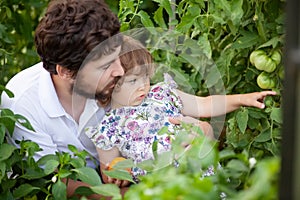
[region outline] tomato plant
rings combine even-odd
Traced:
[[[281,103],[282,81],[284,77],[284,68],[281,60],[283,49],[285,0],[215,0],[211,1],[193,0],[155,0],[151,1],[133,0],[121,0],[117,3],[113,1],[109,2],[111,6],[118,6],[113,9],[118,15],[122,24],[121,32],[142,27],[154,27],[165,30],[162,34],[154,35],[153,39],[159,39],[161,49],[156,49],[154,44],[148,47],[158,65],[158,71],[153,81],[158,81],[164,71],[171,73],[182,90],[199,95],[246,93],[269,89],[275,90],[279,95],[265,99],[266,108],[262,110],[244,107],[226,115],[225,120],[217,118],[203,120],[211,120],[220,142],[216,144],[198,142],[202,144],[182,158],[182,163],[178,169],[168,167],[144,177],[141,183],[133,186],[128,192],[128,199],[152,199],[177,198],[211,199],[225,193],[229,199],[276,199],[282,122],[281,113]],[[1,113],[1,158],[0,162],[1,180],[0,195],[3,199],[47,198],[59,198],[65,194],[66,190],[60,179],[62,177],[79,178],[94,185],[90,190],[77,190],[78,194],[101,193],[115,195],[115,199],[120,197],[118,188],[108,185],[97,186],[98,180],[94,171],[84,166],[85,152],[78,152],[74,147],[70,147],[78,157],[74,158],[64,153],[44,158],[37,164],[32,158],[32,153],[39,148],[28,141],[22,143],[22,150],[14,149],[5,142],[5,129],[12,130],[17,116],[8,111]],[[11,1],[5,0],[0,3],[0,60],[2,67],[0,84],[4,84],[12,75],[38,61],[33,45],[33,31],[48,1]],[[202,173],[199,166],[206,162],[211,161],[216,168],[219,162],[223,168],[216,170],[216,176],[200,179]],[[25,174],[13,178],[4,175],[12,169]],[[206,159],[198,159],[201,147],[208,149]],[[47,170],[40,168],[38,164],[46,164]],[[58,172],[54,170],[57,166],[62,166]]]
[[[1,75],[0,84],[4,85],[12,76],[21,70],[26,68],[39,61],[39,59],[35,50],[34,43],[33,34],[39,20],[40,15],[43,14],[43,10],[49,1],[50,0],[38,0],[18,1],[2,0],[0,3],[0,59],[1,67],[0,71]]]
[[[245,195],[248,187],[260,198],[273,198],[276,186],[271,177],[269,185],[272,189],[264,191],[254,187],[254,182],[249,182],[253,169],[249,171],[249,159],[254,157],[260,163],[260,168],[267,167],[256,173],[262,174],[269,167],[268,161],[277,170],[273,170],[271,174],[278,178],[278,159],[280,148],[282,123],[281,114],[281,101],[282,83],[284,71],[281,61],[283,46],[284,31],[283,27],[284,21],[284,11],[285,1],[281,0],[270,1],[244,0],[229,1],[225,0],[203,1],[179,1],[155,0],[156,10],[150,13],[143,9],[141,1],[120,1],[119,17],[122,23],[122,31],[126,32],[127,30],[138,27],[158,27],[169,30],[158,38],[168,44],[174,44],[162,49],[151,49],[156,45],[148,46],[158,65],[158,76],[154,77],[154,81],[158,81],[157,77],[160,77],[162,72],[170,72],[182,90],[199,95],[219,94],[223,92],[228,94],[254,92],[269,89],[276,91],[278,95],[266,101],[266,108],[262,110],[254,108],[242,108],[226,115],[225,126],[215,128],[217,132],[221,130],[219,146],[222,164],[225,169],[225,174],[230,174],[232,184],[228,192],[229,196],[234,197],[238,191]],[[264,160],[273,157],[276,161]],[[225,90],[220,89],[223,83]],[[216,125],[220,120],[216,118]]]

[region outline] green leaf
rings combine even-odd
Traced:
[[[132,168],[130,167],[134,166],[134,164],[133,160],[129,159],[124,159],[126,160],[123,160],[119,162],[116,163],[113,167],[113,169],[122,170],[123,168],[123,170],[128,168]]]
[[[2,92],[3,91],[7,94],[9,98],[13,98],[14,96],[14,94],[8,89],[4,87],[6,86],[0,85],[0,95]],[[0,102],[1,104],[1,100]]]
[[[126,180],[132,182],[134,182],[132,178],[132,176],[129,172],[125,170],[121,170],[113,169],[114,170],[106,171],[108,170],[103,170],[103,173],[108,176],[112,178],[115,178],[121,180]]]
[[[165,126],[163,127],[159,130],[157,134],[160,135],[162,135],[168,133],[168,128],[169,127]]]
[[[0,162],[0,184],[1,184],[3,177],[6,176],[6,166],[5,162]]]
[[[50,174],[56,170],[59,165],[59,162],[56,160],[48,160],[48,163],[47,161],[44,167],[44,170],[45,174],[48,174],[46,175]]]
[[[268,129],[266,130],[261,133],[256,137],[255,137],[254,141],[259,142],[265,142],[270,140],[271,138],[271,129]]]
[[[248,127],[251,129],[256,129],[260,122],[259,121],[259,120],[252,117],[249,117],[248,120]]]
[[[11,156],[16,148],[15,146],[5,143],[4,143],[0,145],[0,161],[6,160],[7,159]]]
[[[157,149],[158,143],[158,142],[159,141],[155,140],[152,145],[152,149],[153,155],[155,159],[155,161],[158,155]]]
[[[74,153],[78,153],[78,148],[77,150],[76,146],[69,144],[68,147],[68,149]]]
[[[261,45],[256,49],[258,49],[270,46],[272,46],[272,48],[276,48],[279,42],[280,44],[282,41],[281,37],[279,36],[277,36],[270,39],[270,40]]]
[[[46,175],[42,169],[40,168],[33,169],[35,168],[33,168],[29,168],[24,175],[21,176],[22,178],[30,180],[37,179],[44,177]]]
[[[163,28],[167,28],[167,27],[164,20],[163,15],[163,8],[161,7],[159,8],[155,11],[154,16],[153,18],[158,25]]]
[[[7,116],[14,117],[15,116],[14,112],[7,108],[3,109],[1,111],[1,116]]]
[[[181,53],[179,56],[188,62],[192,65],[196,67],[199,65],[199,59],[196,57],[192,55],[185,53]]]
[[[208,59],[211,59],[212,57],[212,51],[210,43],[208,36],[208,34],[207,33],[203,33],[203,35],[202,33],[198,40],[199,42],[199,46],[203,47],[201,49]]]
[[[38,190],[41,189],[37,187],[33,187],[32,185],[26,183],[24,184],[23,184],[17,188],[13,191],[13,195],[16,199],[20,199],[20,198],[24,197],[34,190]]]
[[[78,158],[71,158],[70,163],[74,168],[79,168],[84,167],[85,163],[86,162],[82,159]]]
[[[112,199],[116,200],[118,199],[122,199],[122,197],[120,193],[120,188],[114,184],[101,184],[103,185],[95,186],[90,187],[91,190],[98,194],[101,194],[105,196],[110,196],[114,197]]]
[[[9,19],[12,18],[12,13],[10,8],[6,6],[4,6],[5,10],[6,10],[6,14]]]
[[[59,180],[54,184],[53,185],[52,190],[53,196],[55,200],[66,200],[67,198],[67,188],[65,184],[60,180]]]
[[[46,155],[40,158],[37,163],[39,164],[37,165],[44,165],[50,160],[54,160],[59,161],[58,156],[57,155],[49,154],[47,155]]]
[[[138,12],[137,15],[140,16],[142,24],[146,27],[154,27],[153,23],[150,18],[150,17],[146,12],[141,10],[141,11]]]
[[[247,109],[243,109],[239,111],[238,111],[236,116],[237,124],[239,128],[242,133],[245,133],[246,127],[247,129],[248,117],[248,111]]]
[[[279,123],[282,123],[282,113],[281,108],[273,108],[270,115],[270,118],[275,121]]]
[[[235,171],[240,171],[245,172],[243,171],[248,171],[248,169],[244,162],[240,161],[241,160],[233,159],[235,160],[230,160],[226,166],[226,167]]]
[[[248,109],[249,115],[250,116],[255,119],[258,119],[267,118],[267,115],[259,109],[257,108],[253,108],[249,107]]]
[[[242,32],[242,36],[237,39],[232,45],[232,48],[239,49],[243,49],[251,47],[259,41],[259,36],[256,34],[252,32],[244,32],[246,31]]]
[[[170,18],[171,17],[172,17],[173,12],[172,11],[171,5],[169,0],[153,0],[156,2],[160,4],[159,10],[160,8],[164,8],[168,14]]]
[[[5,126],[9,133],[12,135],[14,130],[15,126],[16,119],[14,114],[11,110],[7,109],[2,109],[1,111],[0,122],[2,122]]]
[[[241,19],[242,18],[244,13],[243,10],[243,0],[234,0],[230,2],[231,8],[230,7],[231,11],[231,17],[230,17],[234,25],[238,27],[240,25]]]
[[[181,32],[184,33],[188,32],[190,28],[191,28],[194,23],[195,19],[198,17],[196,16],[192,16],[192,15],[188,13],[182,17],[180,22],[177,26],[176,29]]]
[[[74,169],[70,170],[76,172],[78,174],[78,178],[82,181],[91,185],[92,186],[94,186],[102,184],[101,180],[97,172],[93,169],[89,167],[81,167],[83,168]]]
[[[207,74],[205,82],[206,86],[207,87],[209,88],[215,86],[213,85],[217,84],[218,81],[222,79],[221,75],[217,67],[216,66],[212,66],[209,70],[208,74]]]
[[[222,150],[219,154],[219,159],[222,160],[235,157],[236,155],[236,154],[233,150],[229,149],[226,149]]]
[[[6,129],[4,124],[2,123],[0,123],[0,145],[3,144],[6,134]]]
[[[137,168],[138,167],[147,171],[149,171],[153,170],[154,162],[156,161],[152,160],[145,160],[137,164]]]
[[[31,125],[28,119],[21,115],[17,114],[15,114],[15,116],[18,122],[19,123],[23,126],[29,130],[34,131],[35,131],[33,127]]]
[[[212,17],[215,23],[224,24],[226,23],[223,18],[216,14],[213,13],[209,16]]]
[[[66,169],[59,169],[58,174],[60,178],[65,178],[70,176],[71,174],[72,176],[72,172],[70,170]]]
[[[80,196],[86,196],[85,198],[81,198],[81,200],[87,200],[87,199],[86,197],[90,195],[94,194],[96,193],[92,191],[90,187],[83,186],[79,186],[81,187],[76,188],[75,193],[76,196],[78,194]]]

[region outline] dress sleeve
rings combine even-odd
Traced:
[[[181,111],[183,106],[182,102],[177,93],[177,84],[169,74],[164,74],[164,81],[151,86],[151,88],[149,92],[147,97],[150,101],[154,101],[155,102],[159,105],[164,107],[164,108],[163,112],[167,113],[168,116],[173,116],[171,117],[177,116],[179,115]]]
[[[120,130],[121,117],[118,115],[116,115],[116,110],[112,110],[114,111],[107,112],[100,123],[95,127],[87,127],[85,130],[86,135],[90,138],[95,145],[97,147],[103,150],[109,150],[114,147],[117,146],[117,148],[120,144],[120,134],[121,128]]]
[[[164,74],[164,79],[163,92],[165,93],[166,99],[172,106],[174,106],[180,110],[183,108],[182,102],[176,91],[176,90],[178,86],[177,84],[169,74],[165,73]]]

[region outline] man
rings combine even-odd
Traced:
[[[35,131],[30,131],[17,123],[15,130],[10,142],[18,146],[14,141],[19,140],[30,140],[38,144],[42,150],[35,155],[36,160],[47,154],[55,154],[55,152],[69,152],[68,145],[74,145],[79,150],[87,150],[97,161],[97,153],[94,145],[84,132],[84,127],[96,125],[98,121],[102,119],[105,107],[109,102],[111,93],[116,82],[124,73],[118,57],[122,41],[122,37],[118,34],[120,26],[118,19],[102,0],[62,0],[50,2],[45,15],[40,22],[35,32],[35,41],[37,50],[42,62],[22,71],[10,80],[6,87],[14,93],[14,98],[10,98],[4,93],[2,97],[2,107],[9,108],[15,113],[23,115],[29,120]],[[74,182],[68,181],[68,196],[72,195],[78,186],[88,186],[80,181]],[[87,166],[97,168],[91,160],[87,159]],[[180,123],[175,118],[172,123]]]
[[[35,155],[36,160],[45,155],[57,152],[71,152],[67,149],[69,144],[76,146],[80,150],[86,150],[97,159],[97,153],[93,144],[83,132],[84,126],[96,124],[97,118],[101,119],[104,113],[104,108],[98,106],[95,98],[102,102],[107,102],[115,83],[124,73],[119,61],[118,56],[122,39],[118,34],[120,26],[118,19],[102,0],[61,0],[50,2],[44,17],[40,22],[35,33],[35,41],[37,50],[42,62],[22,71],[10,80],[6,87],[14,93],[14,98],[9,98],[5,93],[2,97],[2,106],[22,115],[28,119],[35,130],[35,132],[29,130],[18,124],[10,141],[16,145],[15,140],[30,140],[36,142],[42,150]],[[80,182],[70,182],[68,186],[68,195],[71,195],[78,186],[87,185]],[[97,168],[89,158],[86,165]]]

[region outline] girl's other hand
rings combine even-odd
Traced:
[[[276,95],[277,93],[274,91],[263,91],[261,92],[256,92],[244,94],[241,94],[239,100],[240,104],[244,106],[249,106],[256,107],[261,109],[265,108],[264,100],[266,96],[272,95]]]

